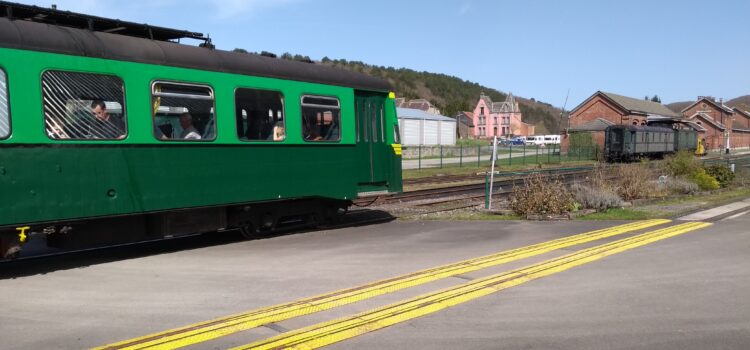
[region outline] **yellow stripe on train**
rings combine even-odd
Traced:
[[[393,149],[395,154],[399,156],[403,155],[402,154],[402,148],[401,144],[393,144],[391,145]]]

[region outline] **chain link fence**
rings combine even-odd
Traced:
[[[493,149],[491,145],[481,146],[470,146],[459,145],[455,146],[406,146],[402,148],[402,169],[414,169],[456,167],[475,167],[488,166],[491,161]],[[573,161],[595,160],[599,155],[598,147],[579,147],[572,149],[566,154],[560,153],[560,145],[554,144],[552,145],[505,145],[497,147],[497,165],[504,166],[527,164],[552,164]]]

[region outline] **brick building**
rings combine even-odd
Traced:
[[[701,138],[705,139],[705,145],[708,150],[719,150],[727,148],[745,148],[750,147],[750,113],[738,108],[731,108],[723,104],[722,100],[718,102],[713,98],[709,97],[699,97],[697,101],[682,110],[682,114],[683,118],[694,123],[699,126],[698,130]]]
[[[482,93],[473,113],[474,136],[478,138],[491,138],[495,136],[501,137],[522,136],[534,135],[535,129],[534,125],[529,124],[522,122],[522,115],[519,106],[512,93],[509,93],[504,102],[493,102],[490,97]]]
[[[561,137],[562,151],[568,151],[570,140],[570,135],[577,133],[586,133],[591,135],[593,143],[603,149],[604,145],[604,130],[611,125],[646,125],[648,117],[679,118],[679,114],[672,111],[663,104],[642,99],[637,99],[606,92],[598,91],[573,109],[570,113],[568,122],[569,126]]]
[[[735,148],[750,148],[750,111],[743,110],[736,107],[733,109],[734,115],[734,119],[732,127],[732,136],[731,145]]]

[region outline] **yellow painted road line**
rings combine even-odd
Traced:
[[[608,256],[668,238],[706,227],[711,223],[692,222],[662,229],[583,250],[561,257],[507,272],[491,276],[441,291],[427,294],[391,305],[345,318],[317,324],[233,349],[231,350],[250,349],[314,349],[435,312],[536,279],[560,272],[601,259]]]
[[[191,345],[271,323],[309,314],[360,301],[380,295],[419,285],[440,279],[546,253],[551,251],[668,223],[671,220],[657,219],[636,222],[580,234],[467,260],[417,272],[309,298],[250,311],[120,342],[104,346],[96,349],[173,349]]]

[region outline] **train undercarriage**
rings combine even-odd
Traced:
[[[247,238],[253,238],[274,232],[278,230],[311,227],[337,222],[347,211],[352,201],[321,198],[305,198],[301,199],[269,202],[257,202],[233,205],[172,210],[141,214],[82,219],[66,221],[37,223],[0,228],[0,260],[9,260],[22,256],[23,247],[31,241],[45,240],[47,247],[64,251],[71,251],[183,236],[234,229],[238,229]]]

